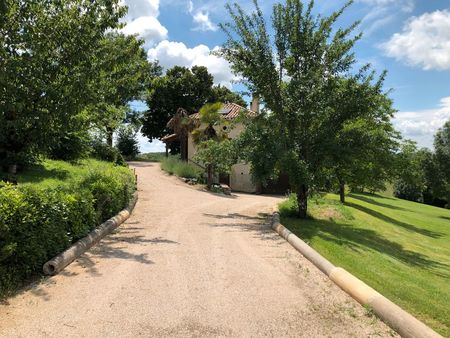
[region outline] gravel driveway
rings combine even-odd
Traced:
[[[162,172],[157,163],[133,163],[139,178],[139,200],[132,216],[116,233],[109,236],[58,275],[44,280],[0,306],[0,337],[146,337],[161,336],[194,337],[238,336],[311,337],[389,337],[393,334],[383,323],[367,314],[365,310],[337,287],[274,232],[269,229],[267,215],[280,199],[276,197],[241,194],[226,197],[202,191]]]

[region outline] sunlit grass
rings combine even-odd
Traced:
[[[310,219],[300,220],[292,217],[292,209],[295,203],[293,199],[281,203],[282,223],[317,250],[333,263],[346,269],[445,336],[450,336],[450,210],[393,198],[363,194],[353,194],[347,197],[346,205],[340,205],[337,195],[329,194],[310,203]]]

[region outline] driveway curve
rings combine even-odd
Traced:
[[[147,337],[162,336],[188,337],[255,336],[295,337],[382,337],[395,335],[385,324],[367,314],[363,308],[331,282],[269,227],[267,216],[280,199],[276,197],[241,194],[226,197],[202,191],[199,187],[192,187],[161,171],[158,164],[146,163],[132,163],[138,174],[139,201],[131,217],[115,232],[56,276],[41,281],[0,306],[0,337]]]

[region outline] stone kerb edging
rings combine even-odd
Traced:
[[[442,336],[408,313],[366,284],[342,268],[336,267],[298,237],[283,226],[280,222],[280,216],[278,212],[274,212],[272,216],[271,228],[287,241],[306,258],[325,274],[337,285],[361,304],[369,307],[380,318],[403,337],[408,338],[442,338]]]
[[[98,242],[104,237],[109,234],[126,220],[128,219],[137,202],[138,197],[137,190],[134,194],[127,207],[116,215],[100,225],[92,231],[85,237],[79,240],[69,248],[44,264],[43,269],[44,273],[48,275],[54,275],[58,273]]]

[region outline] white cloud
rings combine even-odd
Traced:
[[[414,0],[359,0],[359,2],[368,5],[370,8],[369,12],[362,20],[363,31],[365,36],[372,34],[373,32],[398,19],[399,13],[411,13],[414,9],[415,5]]]
[[[204,9],[198,9],[198,10],[194,12],[194,4],[192,0],[189,0],[187,6],[188,13],[192,15],[193,19],[193,22],[197,25],[192,29],[195,31],[215,31],[219,28],[210,20],[209,15],[209,11]]]
[[[450,97],[446,97],[441,99],[438,107],[439,108],[414,112],[398,112],[395,116],[393,122],[395,126],[402,134],[406,138],[411,139],[417,142],[419,146],[433,148],[433,139],[434,135],[439,128],[443,126],[446,121],[450,120]]]
[[[210,21],[209,14],[208,12],[199,11],[193,15],[193,20],[196,25],[193,29],[194,30],[207,31],[217,31],[218,27]]]
[[[450,69],[450,11],[446,10],[438,10],[431,13],[426,13],[418,17],[412,17],[405,25],[402,32],[394,34],[386,43],[382,44],[382,48],[385,50],[387,55],[395,58],[400,61],[405,61],[409,64],[415,66],[419,66],[426,70],[434,69],[439,70],[446,70]]]
[[[199,45],[193,48],[188,48],[183,42],[175,42],[164,40],[155,47],[148,50],[148,57],[151,61],[158,60],[163,67],[167,69],[176,65],[190,67],[197,65],[207,67],[209,72],[214,76],[214,82],[231,88],[233,81],[238,79],[231,71],[229,63],[222,58],[211,54],[211,52],[217,50],[219,47],[212,49],[205,45]]]
[[[165,150],[165,146],[163,142],[157,139],[155,139],[151,142],[149,142],[147,137],[144,136],[140,133],[138,133],[137,136],[139,147],[141,153],[158,152],[164,152]]]
[[[122,30],[123,33],[129,35],[136,34],[141,38],[145,39],[147,45],[151,45],[166,38],[168,33],[167,29],[159,22],[157,18],[150,16],[142,16],[128,23]]]
[[[159,0],[122,0],[121,3],[128,6],[128,10],[126,18],[130,21],[142,16],[150,16],[157,17],[159,14]]]
[[[188,8],[188,12],[191,13],[193,12],[194,8],[193,2],[192,1],[188,1],[188,6],[187,4]]]
[[[122,31],[123,33],[129,35],[136,34],[147,42],[144,44],[148,47],[152,46],[156,43],[168,37],[168,30],[158,21],[159,11],[159,0],[122,0],[120,4],[128,6],[128,12],[124,19],[126,24]]]

